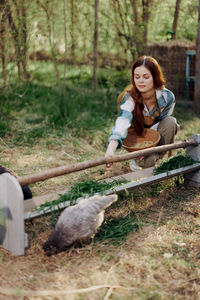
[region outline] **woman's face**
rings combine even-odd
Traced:
[[[138,66],[140,67],[136,67],[134,71],[134,80],[136,87],[141,93],[145,93],[150,91],[150,90],[154,89],[154,85],[153,78],[151,73],[147,68],[143,66]]]

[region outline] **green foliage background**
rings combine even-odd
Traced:
[[[28,61],[28,67],[29,79],[25,82],[18,82],[17,67],[14,57],[14,43],[8,30],[6,31],[7,37],[6,47],[8,56],[7,73],[7,86],[0,90],[0,103],[1,107],[0,124],[0,136],[9,135],[12,130],[12,144],[21,144],[26,143],[32,145],[36,140],[52,130],[65,126],[75,134],[82,136],[89,132],[95,137],[94,128],[100,131],[104,128],[110,128],[112,121],[117,113],[116,99],[118,94],[129,82],[129,64],[132,60],[133,49],[129,49],[129,42],[125,36],[135,39],[133,9],[131,0],[118,0],[121,10],[115,12],[114,5],[115,1],[101,0],[99,4],[99,33],[98,46],[99,58],[98,81],[98,92],[94,95],[91,89],[92,75],[93,71],[92,66],[94,19],[94,1],[90,0],[76,1],[66,1],[67,61],[65,66],[63,60],[65,48],[64,29],[64,1],[55,0],[51,1],[42,0],[33,2],[29,0],[25,2],[27,13],[27,32],[28,36],[27,43],[28,54],[35,53],[39,50],[45,61]],[[172,27],[175,4],[175,0],[164,1],[160,0],[154,0],[152,3],[150,20],[148,26],[148,42],[159,41],[166,41],[169,37],[167,33]],[[198,9],[198,0],[182,0],[178,25],[178,38],[192,41],[196,40]],[[141,22],[142,7],[142,1],[138,0],[137,8],[139,20],[139,33],[141,36],[145,25]],[[56,62],[60,77],[61,86],[57,84],[55,68],[51,60],[52,49],[56,58]],[[25,124],[19,124],[14,129],[12,125],[16,117],[16,113],[21,114]],[[102,141],[106,143],[108,132],[105,130],[101,137]],[[16,17],[15,22],[19,27],[21,19]],[[12,14],[14,18],[16,13],[13,5]],[[0,86],[3,86],[3,78],[0,77]],[[119,35],[119,29],[124,35]],[[74,6],[72,15],[72,2]]]
[[[64,2],[59,0],[47,1],[43,0],[39,1],[40,5],[35,1],[26,0],[27,18],[28,40],[27,46],[30,53],[41,50],[50,53],[50,42],[53,47],[56,54],[57,58],[62,58],[65,50],[64,29]],[[134,17],[132,5],[132,1],[128,0],[119,0],[120,10],[116,14],[112,0],[101,0],[99,3],[99,21],[98,50],[100,55],[105,61],[108,56],[111,62],[112,55],[117,55],[122,59],[132,59],[130,46],[125,37],[126,34],[134,42],[136,33],[134,31]],[[67,59],[74,63],[87,63],[92,58],[93,48],[94,14],[94,1],[91,0],[73,1],[73,16],[72,13],[72,1],[66,1]],[[173,19],[176,0],[170,0],[166,1],[160,0],[152,0],[150,20],[148,26],[148,42],[161,42],[166,41],[170,37],[168,33],[172,28]],[[177,35],[177,39],[182,40],[195,41],[197,33],[198,13],[198,0],[181,0],[180,13],[178,22]],[[139,21],[139,35],[142,36],[144,25],[141,18],[142,10],[142,0],[137,0],[137,6]],[[7,51],[12,55],[14,51],[12,39],[8,39]],[[72,52],[72,43],[74,46],[74,55]],[[123,34],[119,37],[118,29]],[[46,11],[48,12],[49,24],[47,20],[47,15]],[[50,27],[51,33],[49,38],[49,29]]]

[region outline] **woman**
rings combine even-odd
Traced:
[[[112,132],[109,138],[109,142],[105,156],[109,157],[113,156],[116,149],[120,149],[123,141],[127,136],[129,127],[133,126],[137,135],[142,135],[144,128],[151,128],[157,130],[160,134],[161,138],[158,145],[170,144],[174,142],[174,137],[178,130],[179,126],[177,123],[175,118],[171,116],[173,112],[175,104],[175,98],[173,93],[164,87],[165,82],[161,68],[158,63],[153,57],[147,56],[142,56],[136,60],[131,69],[131,84],[119,95],[118,100],[120,107],[120,114],[117,119],[115,125],[112,129]],[[133,171],[137,169],[154,166],[156,162],[163,154],[152,154],[154,155],[147,156],[137,160],[137,165],[133,159],[129,165]],[[113,163],[106,164],[106,169],[111,170]]]

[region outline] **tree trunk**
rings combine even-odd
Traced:
[[[142,43],[140,39],[140,35],[139,24],[138,17],[137,4],[137,0],[132,0],[132,6],[134,21],[134,30],[135,38],[136,50],[136,54],[140,55],[140,54],[142,51],[143,47]],[[134,53],[132,53],[133,57],[134,60],[135,58],[135,57]]]
[[[75,5],[74,0],[71,0],[71,57],[72,61],[74,60],[75,56],[75,36],[74,32],[75,22]]]
[[[63,14],[64,20],[63,18],[64,22],[64,42],[65,46],[64,57],[64,83],[66,79],[66,74],[67,58],[67,29],[66,24],[67,20],[66,15],[66,0],[63,0],[63,4],[64,8],[63,6],[64,12],[63,11],[64,16]]]
[[[54,47],[55,47],[54,42],[54,36],[52,28],[50,15],[48,7],[49,2],[46,2],[46,6],[39,0],[37,0],[37,2],[39,5],[44,11],[46,15],[47,21],[48,38],[49,42],[49,46],[50,46],[53,63],[56,75],[56,79],[58,87],[60,88],[61,86],[60,77],[60,73],[58,68],[57,63],[56,55]]]
[[[194,100],[194,108],[196,112],[200,112],[200,0],[199,0],[199,4],[198,21],[198,29],[196,45],[196,57],[195,74],[195,83]]]
[[[18,69],[18,77],[20,81],[22,78],[22,73],[20,61],[20,51],[19,34],[18,29],[16,25],[15,24],[14,20],[12,16],[11,9],[9,4],[7,1],[5,8],[6,13],[11,30],[11,33],[14,41],[15,49],[16,60]]]
[[[119,49],[123,51],[124,51],[125,56],[127,56],[127,47],[124,47],[124,42],[123,44],[124,37],[124,33],[122,33],[122,31],[121,26],[123,29],[123,24],[121,19],[121,23],[117,21],[120,14],[119,15],[119,10],[117,6],[118,6],[118,1],[113,0],[112,2],[113,4],[113,8],[115,16],[116,23],[115,25],[117,30],[118,40],[119,43],[121,48]]]
[[[6,21],[5,4],[5,0],[0,0],[0,9],[2,12],[0,23],[0,47],[1,53],[2,71],[3,83],[3,87],[5,87],[7,83],[7,72],[6,68],[7,64],[6,45]]]
[[[13,38],[15,47],[15,51],[16,59],[18,70],[18,76],[19,80],[25,79],[26,81],[29,77],[29,75],[27,71],[27,48],[28,50],[27,43],[27,32],[26,11],[26,7],[25,0],[17,1],[13,0],[12,5],[13,3],[13,9],[16,13],[16,14],[15,18],[12,14],[12,11],[9,3],[6,0],[5,12],[7,16],[9,25],[11,30],[11,34]]]
[[[144,24],[143,38],[144,46],[146,46],[148,38],[148,26],[150,15],[150,9],[152,1],[153,0],[142,0],[143,12],[143,26]]]
[[[92,83],[93,87],[93,91],[96,92],[97,88],[97,73],[98,55],[98,10],[99,0],[95,0],[95,12],[94,29],[94,38],[93,55],[93,81]]]
[[[21,13],[22,17],[21,26],[21,36],[22,34],[21,41],[21,61],[23,69],[24,74],[23,75],[25,80],[27,80],[29,79],[29,75],[27,71],[27,51],[28,47],[27,42],[27,17],[26,6],[25,1],[27,0],[22,0],[21,7]]]
[[[172,39],[174,39],[175,40],[177,36],[177,28],[179,15],[181,0],[176,0],[176,4],[175,8],[174,17],[172,29],[173,33],[172,35]]]
[[[119,0],[113,0],[115,1],[117,6],[116,8],[120,18],[121,24],[121,32],[119,28],[118,34],[119,32],[119,35],[124,36],[122,37],[126,40],[127,46],[123,47],[124,48],[125,58],[125,65],[127,65],[128,61],[127,56],[129,47],[130,49],[132,48],[130,44],[131,44],[131,35],[129,31],[128,33],[126,29],[129,27],[129,24],[127,24],[126,25],[125,20],[127,20],[126,13],[126,11],[124,16],[123,14],[123,7],[121,5]]]

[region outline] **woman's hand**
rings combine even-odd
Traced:
[[[112,169],[113,165],[113,163],[107,163],[105,169],[106,167],[106,171],[108,171]]]
[[[111,140],[108,146],[105,156],[106,158],[111,157],[115,156],[114,155],[114,153],[118,145],[118,141],[114,140]],[[107,171],[111,170],[113,166],[113,163],[106,163],[106,167],[105,165]]]

